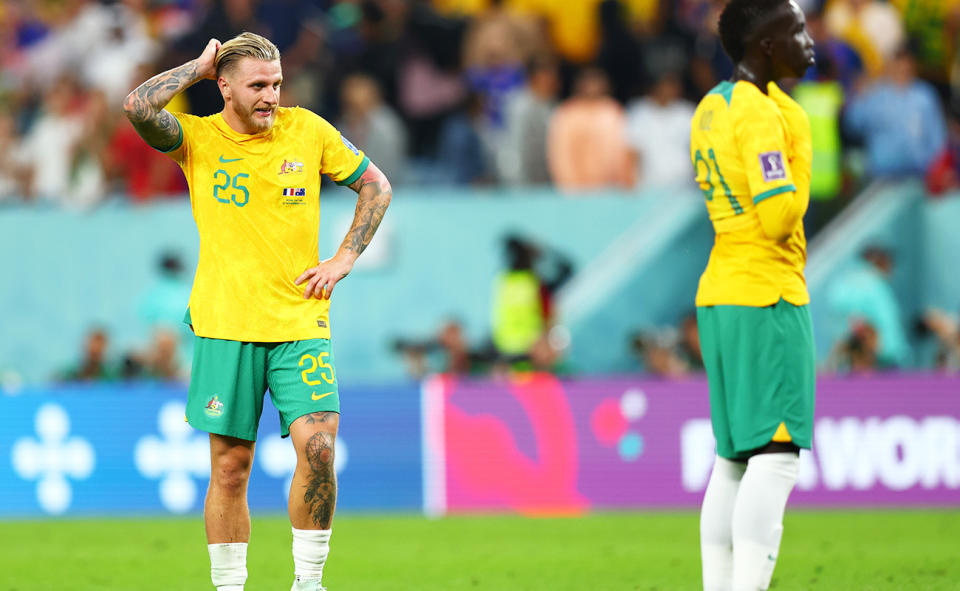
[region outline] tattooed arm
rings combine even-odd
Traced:
[[[296,279],[297,285],[307,282],[303,298],[314,296],[321,299],[328,299],[336,283],[350,272],[356,260],[369,244],[381,222],[392,197],[392,188],[387,178],[376,165],[371,162],[360,178],[348,186],[358,193],[358,201],[353,222],[337,252],[333,257],[322,262],[317,266],[307,270]]]
[[[181,128],[176,118],[163,107],[180,92],[199,80],[207,78],[212,79],[216,78],[215,58],[221,42],[211,38],[200,57],[180,66],[157,75],[140,85],[127,96],[123,105],[125,113],[140,136],[151,146],[160,150],[167,151],[174,147],[180,139]]]

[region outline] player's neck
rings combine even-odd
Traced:
[[[732,78],[733,82],[742,81],[746,81],[756,86],[762,93],[766,94],[768,83],[773,80],[766,69],[752,64],[747,59],[736,64]]]

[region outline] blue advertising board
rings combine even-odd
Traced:
[[[210,471],[207,434],[193,429],[183,420],[187,393],[183,385],[130,384],[122,385],[74,385],[25,390],[15,397],[0,397],[0,518],[51,515],[84,515],[188,513],[201,511]],[[336,467],[339,483],[338,510],[417,510],[422,504],[419,385],[341,388],[342,415],[336,450]],[[279,419],[268,398],[261,420],[248,496],[252,511],[285,511],[290,480],[296,461],[290,440],[280,438]]]

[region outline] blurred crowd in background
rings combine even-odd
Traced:
[[[244,29],[272,38],[283,54],[283,104],[307,106],[337,125],[353,143],[364,148],[397,185],[552,185],[569,192],[692,184],[687,143],[694,102],[731,74],[732,66],[721,47],[716,25],[723,0],[255,0],[5,0],[0,15],[0,198],[89,207],[110,194],[140,202],[164,196],[184,197],[184,179],[174,165],[138,140],[118,107],[127,93],[147,77],[196,57],[210,38],[228,39]],[[791,91],[809,112],[814,134],[815,155],[813,226],[821,225],[865,177],[925,175],[935,193],[957,186],[960,163],[960,0],[799,0],[817,45],[817,66]],[[201,82],[173,101],[169,108],[207,116],[223,107],[216,85]]]
[[[273,40],[281,51],[284,76],[281,105],[308,107],[328,119],[378,164],[396,186],[550,186],[574,196],[609,189],[637,193],[650,188],[694,187],[688,145],[690,119],[697,100],[733,72],[716,33],[723,0],[5,0],[0,6],[0,206],[91,208],[108,199],[142,203],[159,199],[187,199],[184,177],[174,162],[142,143],[119,109],[126,94],[148,77],[197,57],[210,37],[225,41],[243,30],[259,33]],[[817,66],[788,89],[810,115],[814,147],[812,199],[807,232],[815,235],[870,179],[922,177],[932,196],[960,187],[960,0],[799,0],[817,47]],[[467,350],[458,321],[451,319],[431,342],[395,343],[413,375],[443,369],[466,373],[520,364],[562,371],[563,334],[551,329],[550,296],[572,271],[559,262],[557,277],[530,276],[532,264],[516,269],[517,253],[494,289],[520,295],[541,318],[518,345],[497,332],[497,303],[491,315],[491,344],[483,351]],[[864,252],[863,273],[830,296],[865,318],[832,353],[830,366],[838,371],[893,367],[902,363],[906,320],[877,302],[892,294],[885,280],[893,261],[882,249]],[[125,355],[108,370],[98,365],[108,348],[109,335],[92,329],[81,363],[62,372],[60,378],[129,375],[183,376],[183,370],[164,360],[174,331],[159,331],[148,352]],[[701,367],[693,315],[671,329],[641,332],[630,344],[645,370],[661,375],[684,375]],[[917,322],[917,330],[938,340],[940,366],[960,368],[960,332],[948,314],[934,312]],[[217,86],[203,81],[176,98],[167,108],[206,116],[223,108]],[[869,306],[852,296],[873,290]],[[433,366],[427,360],[436,353],[444,360]]]

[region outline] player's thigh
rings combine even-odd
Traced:
[[[809,447],[812,431],[812,330],[802,322],[804,317],[809,321],[809,315],[806,310],[781,300],[775,306],[759,307],[728,306],[724,313],[721,330],[724,335],[722,359],[727,416],[734,457],[740,457],[770,442],[783,424],[789,433],[777,440],[790,441],[801,447]],[[810,377],[803,377],[809,369]]]
[[[697,324],[703,362],[708,379],[711,414],[711,421],[716,442],[718,455],[728,458],[734,458],[733,447],[727,412],[727,394],[725,386],[723,361],[724,357],[722,328],[720,324],[723,314],[720,306],[697,307]]]
[[[779,357],[780,366],[775,369],[781,377],[780,387],[775,393],[776,399],[773,404],[780,412],[780,416],[792,442],[801,448],[810,448],[812,443],[813,420],[815,399],[816,358],[811,317],[808,306],[796,306],[784,301],[777,303],[775,313],[778,327],[781,332],[779,343],[781,350]]]
[[[267,378],[273,402],[280,414],[281,435],[285,437],[289,434],[291,425],[300,417],[314,413],[339,413],[340,407],[338,384],[330,339],[309,339],[275,344],[269,355]]]
[[[194,352],[186,413],[188,422],[195,428],[215,434],[252,441],[256,439],[258,423],[262,412],[263,400],[267,385],[266,374],[266,350],[260,344],[200,337],[195,337]]]

